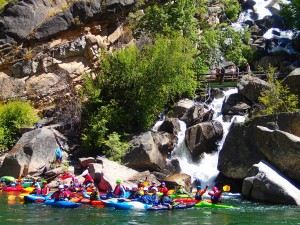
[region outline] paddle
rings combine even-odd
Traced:
[[[230,186],[228,185],[224,185],[226,186],[222,186],[224,187],[222,188],[224,192],[229,192],[230,190]]]
[[[147,179],[147,177],[146,177],[143,183],[144,188],[145,187],[148,186],[148,182],[149,183]]]

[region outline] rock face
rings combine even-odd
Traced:
[[[48,170],[55,159],[55,151],[59,146],[57,142],[57,138],[55,134],[52,130],[45,128],[41,128],[25,133],[12,149],[7,155],[4,160],[3,164],[0,171],[0,176],[9,175],[16,177],[20,175],[28,175],[39,176]]]
[[[183,99],[176,103],[176,104],[173,109],[172,116],[172,117],[176,118],[180,118],[181,117],[194,105],[194,101],[193,101],[189,99]]]
[[[165,157],[164,157],[158,149],[155,143],[154,142],[151,132],[147,132],[136,138],[132,141],[132,146],[130,152],[125,155],[123,159],[123,163],[127,166],[134,169],[141,170],[147,170],[160,171],[165,167],[166,163]]]
[[[141,172],[134,170],[102,157],[97,157],[97,161],[101,163],[93,163],[89,165],[91,175],[93,176],[95,180],[98,184],[98,186],[101,191],[105,191],[110,190],[115,187],[117,178],[122,179],[122,184],[126,187],[130,187],[134,184],[137,184],[140,179],[145,180],[147,177],[148,182],[157,181],[155,177],[151,175],[149,171]]]
[[[243,115],[247,113],[248,113],[251,108],[252,103],[245,97],[240,94],[236,93],[237,94],[231,94],[230,96],[226,97],[223,103],[222,108],[222,114],[225,115]]]
[[[153,138],[154,141],[162,155],[166,157],[170,156],[170,155],[173,150],[177,139],[175,135],[165,132],[156,132],[152,134]]]
[[[258,135],[257,143],[260,150],[274,166],[276,166],[280,171],[300,184],[300,137],[293,135],[283,131],[277,130],[271,130],[265,127],[257,126],[257,137]]]
[[[174,189],[178,184],[182,182],[183,183],[186,190],[189,191],[191,187],[191,176],[188,175],[183,173],[178,173],[180,174],[174,174],[165,178],[164,177],[164,182],[165,182],[167,187],[170,189]]]
[[[282,135],[286,132],[300,137],[299,125],[300,121],[300,112],[295,113],[281,113],[275,116],[276,115],[257,117],[246,123],[233,123],[226,138],[225,142],[221,151],[220,151],[218,163],[218,170],[224,175],[229,178],[242,179],[246,177],[247,172],[251,167],[254,164],[258,163],[259,161],[269,159],[273,165],[274,156],[271,157],[267,155],[266,150],[277,145],[276,149],[281,151],[279,146],[285,146],[284,151],[289,152],[288,147],[292,150],[297,148],[297,143],[289,139],[290,134]],[[279,136],[277,142],[274,138],[274,132],[270,132],[259,130],[257,126],[267,127],[272,130],[276,129],[281,130],[275,133]],[[294,162],[298,159],[298,156],[288,154],[291,158],[284,160]],[[288,141],[291,145],[289,146],[278,141],[280,140]],[[268,140],[270,147],[265,146]],[[285,154],[282,151],[280,154]]]
[[[158,131],[164,131],[171,134],[176,135],[177,135],[180,130],[180,124],[178,119],[176,118],[169,118],[171,119],[167,119],[164,121],[163,122],[159,128]]]
[[[283,85],[287,85],[289,88],[291,93],[292,93],[298,96],[298,100],[300,100],[300,89],[299,85],[300,81],[300,68],[297,68],[289,74],[282,82]],[[297,105],[300,106],[300,103]]]
[[[212,110],[206,110],[204,106],[205,105],[195,105],[191,107],[180,119],[186,123],[186,127],[188,128],[192,126],[202,122],[211,121],[213,117],[214,111]]]
[[[239,93],[247,98],[253,102],[258,102],[258,97],[260,96],[260,92],[268,89],[268,87],[267,82],[255,77],[247,75],[244,75],[240,80],[237,85],[238,89],[238,93]]]
[[[216,141],[222,138],[223,132],[222,124],[218,121],[213,121],[209,122],[206,122],[197,124],[191,127],[186,130],[186,142],[187,146],[191,153],[194,157],[198,157],[201,153],[205,152],[209,153],[213,152],[216,146]]]
[[[300,190],[290,183],[283,175],[278,172],[269,164],[263,161],[258,164],[253,165],[253,166],[249,171],[245,180],[244,178],[242,192],[245,197],[255,200],[270,203],[283,204],[287,204],[300,205]]]

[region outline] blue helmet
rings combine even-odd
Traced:
[[[197,189],[202,189],[202,186],[197,186]]]

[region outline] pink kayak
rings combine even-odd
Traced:
[[[22,186],[19,186],[15,187],[6,187],[1,190],[3,191],[22,191],[23,189],[23,187]]]

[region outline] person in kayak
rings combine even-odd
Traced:
[[[173,207],[174,201],[173,203],[172,197],[171,199],[168,195],[168,189],[165,187],[161,189],[161,191],[163,194],[162,198],[160,200],[160,204],[166,206],[170,209],[174,208]]]
[[[156,187],[157,188],[156,182],[154,181],[152,181],[151,185],[148,190],[151,191],[153,187]]]
[[[166,186],[165,182],[162,182],[160,186],[159,185],[158,189],[161,193],[163,191],[160,191],[164,188],[166,188]]]
[[[215,185],[212,189],[212,192],[207,193],[211,196],[211,200],[212,204],[216,204],[221,203],[220,199],[222,198],[222,190],[218,190],[218,189]]]
[[[136,184],[132,186],[132,191],[131,189],[130,194],[128,198],[129,199],[139,199],[141,196],[139,190],[138,192],[138,187]]]
[[[34,190],[29,194],[41,194],[41,189],[39,187],[38,183],[35,183],[34,188]]]
[[[112,190],[109,194],[108,192],[108,197],[119,198],[125,198],[125,190],[123,186],[121,184],[122,180],[121,182],[121,179],[117,179],[116,182],[117,185],[116,186],[113,192]]]
[[[41,194],[46,196],[47,195],[49,194],[50,189],[47,185],[47,181],[43,181],[41,190]]]
[[[0,185],[0,190],[1,190],[7,186],[5,180],[6,179],[2,179]]]
[[[95,186],[93,186],[92,189],[92,193],[90,195],[90,200],[100,200],[100,196],[99,192]]]
[[[178,195],[179,194],[185,194],[190,196],[190,195],[185,189],[183,186],[183,183],[181,182],[179,182],[178,186],[175,190],[174,193]],[[191,197],[193,197],[192,195]]]
[[[73,197],[74,197],[72,193],[69,189],[69,185],[68,184],[64,184],[64,196],[68,199],[72,198]]]
[[[65,200],[64,190],[64,186],[63,185],[59,185],[58,188],[58,190],[53,193],[50,197],[50,199],[54,199],[56,201]]]
[[[209,186],[208,184],[202,191],[202,186],[197,186],[197,191],[194,198],[197,200],[203,200],[203,198],[202,197],[207,190]]]
[[[33,178],[33,182],[31,183],[31,187],[36,187],[36,183],[39,189],[41,188],[39,183],[37,182],[37,178]]]
[[[144,190],[144,195],[139,198],[139,201],[145,204],[150,204],[152,203],[152,199],[148,192],[148,188],[146,187],[144,187],[143,192]]]
[[[86,174],[83,176],[85,179],[83,183],[84,186],[85,184],[86,188],[87,188],[95,183],[94,182],[94,181],[92,177],[88,172],[87,174]]]
[[[158,205],[159,203],[159,198],[157,194],[158,189],[156,188],[158,187],[152,187],[151,190],[152,194],[151,198],[153,206],[154,205]]]

